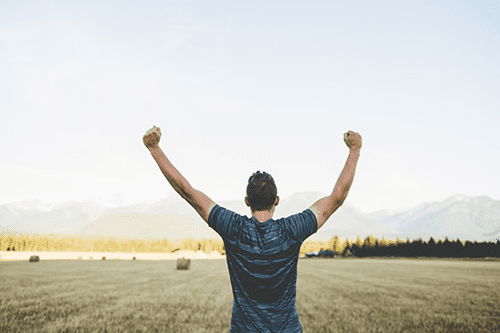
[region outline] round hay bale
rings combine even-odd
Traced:
[[[78,260],[82,260],[82,256],[80,256],[76,259]]]
[[[188,270],[190,267],[191,259],[187,259],[183,257],[184,258],[178,258],[177,261],[177,270],[184,269],[184,270]]]
[[[93,256],[90,256],[88,260],[93,260]]]
[[[30,256],[29,262],[38,262],[40,261],[40,257],[36,255],[31,255],[33,256]]]

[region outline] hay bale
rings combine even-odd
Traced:
[[[93,256],[90,256],[88,260],[93,260]]]
[[[76,259],[78,260],[82,260],[82,256],[80,256]]]
[[[31,255],[33,256],[30,256],[29,262],[38,262],[40,261],[40,257],[36,255]]]
[[[184,258],[181,258],[177,259],[177,270],[181,269],[188,270],[190,267],[191,259],[187,259],[183,257]]]

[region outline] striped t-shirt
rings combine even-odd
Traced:
[[[297,265],[300,247],[304,240],[317,231],[317,221],[312,211],[308,209],[298,214],[276,220],[270,219],[265,222],[261,223],[254,217],[243,216],[217,205],[211,210],[209,218],[209,226],[215,230],[223,239],[225,246],[228,268],[234,297],[230,332],[288,332],[293,333],[302,331],[295,304],[296,293]]]

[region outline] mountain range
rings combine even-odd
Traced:
[[[167,238],[171,239],[196,238],[215,238],[219,237],[180,196],[175,193],[156,202],[112,207],[91,201],[70,201],[54,205],[49,205],[37,200],[0,205],[0,233],[61,234]],[[346,202],[335,212],[321,229],[307,240],[327,240],[336,235],[345,238],[353,239],[359,236],[363,238],[372,235],[378,238],[384,237],[390,239],[403,238],[442,239],[446,238],[474,241],[497,241],[500,237],[500,200],[496,201],[486,196],[471,197],[463,195],[454,195],[441,202],[426,202],[415,207],[396,211],[384,210],[371,213],[365,213]],[[275,219],[304,211],[325,194],[318,192],[301,192],[282,199],[274,214]],[[237,213],[250,216],[250,210],[242,200],[217,202],[218,204]]]

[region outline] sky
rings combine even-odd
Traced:
[[[380,1],[84,1],[0,1],[0,204],[36,199],[53,203],[79,199],[124,204],[155,201],[174,193],[141,140],[144,133],[154,125],[162,129],[161,147],[172,163],[194,187],[216,201],[244,199],[247,180],[252,173],[260,169],[273,175],[282,199],[296,192],[331,192],[350,152],[343,141],[343,134],[349,130],[361,133],[363,144],[355,176],[347,201],[364,212],[412,207],[428,201],[442,201],[452,195],[487,196],[500,201],[500,125],[500,6],[498,0]]]

